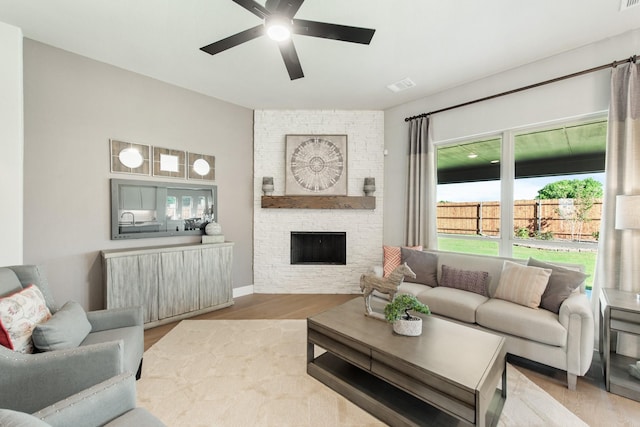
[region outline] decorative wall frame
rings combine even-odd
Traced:
[[[167,148],[153,147],[153,175],[158,176],[180,178],[185,178],[185,165],[186,153],[185,151],[169,149]]]
[[[286,152],[285,195],[347,195],[347,135],[286,135]]]
[[[111,139],[110,140],[110,156],[111,172],[136,174],[145,175],[150,175],[151,170],[150,153],[150,145],[137,144]]]
[[[187,178],[194,180],[204,180],[211,181],[215,180],[215,156],[193,153],[189,152],[187,156],[188,160],[187,165]]]

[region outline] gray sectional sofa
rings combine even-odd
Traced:
[[[574,391],[578,376],[585,375],[591,364],[594,346],[594,319],[584,287],[585,275],[579,272],[582,266],[559,264],[550,265],[534,260],[524,260],[437,251],[414,251],[402,248],[402,261],[407,263],[417,275],[416,279],[405,278],[398,292],[412,294],[429,306],[433,315],[506,337],[506,349],[508,353],[566,371],[568,388]],[[544,286],[543,307],[526,306],[527,302],[513,302],[512,289],[529,292],[528,288],[518,285],[532,271],[548,281]],[[484,280],[486,284],[486,290],[474,286]],[[501,279],[505,266],[509,267],[508,273]]]

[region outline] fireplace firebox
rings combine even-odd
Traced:
[[[291,264],[303,264],[316,265],[320,264],[335,265],[346,265],[346,232],[305,232],[291,231]]]

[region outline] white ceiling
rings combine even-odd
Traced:
[[[0,0],[0,21],[22,28],[25,37],[249,108],[258,109],[359,109],[380,110],[417,99],[474,80],[569,50],[640,27],[640,6],[619,13],[621,0],[455,0],[306,0],[295,18],[373,28],[376,32],[369,46],[296,35],[293,39],[305,74],[303,79],[290,81],[276,44],[264,36],[213,56],[198,50],[203,46],[259,24],[258,18],[230,0]],[[385,86],[407,77],[411,78],[418,86],[400,93],[390,92]],[[640,46],[629,46],[630,54],[640,53]]]

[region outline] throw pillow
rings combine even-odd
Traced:
[[[84,340],[91,330],[91,325],[87,319],[84,309],[76,301],[69,301],[47,321],[39,324],[35,326],[32,336],[35,347],[41,351],[50,351],[77,347]]]
[[[401,263],[407,263],[408,267],[416,274],[416,278],[405,277],[405,281],[423,284],[434,287],[438,286],[437,279],[437,255],[432,253],[401,247]]]
[[[582,272],[540,261],[533,258],[529,258],[527,265],[542,268],[552,269],[548,284],[541,298],[540,307],[555,313],[559,313],[560,306],[569,296],[588,276]]]
[[[547,286],[552,270],[523,265],[505,260],[500,278],[494,297],[513,302],[517,304],[532,308],[539,308],[541,297]]]
[[[10,349],[23,353],[33,353],[32,332],[36,325],[47,320],[51,317],[51,313],[46,305],[45,300],[41,292],[35,285],[31,284],[25,288],[11,295],[0,298],[0,344]]]
[[[401,264],[401,251],[399,246],[383,246],[384,261],[383,262],[383,277],[387,277],[391,272]],[[414,246],[409,248],[411,249],[422,250],[422,246]]]
[[[464,270],[454,268],[446,265],[442,265],[442,269],[441,280],[439,284],[441,286],[454,288],[472,292],[488,297],[489,272],[480,271]]]

